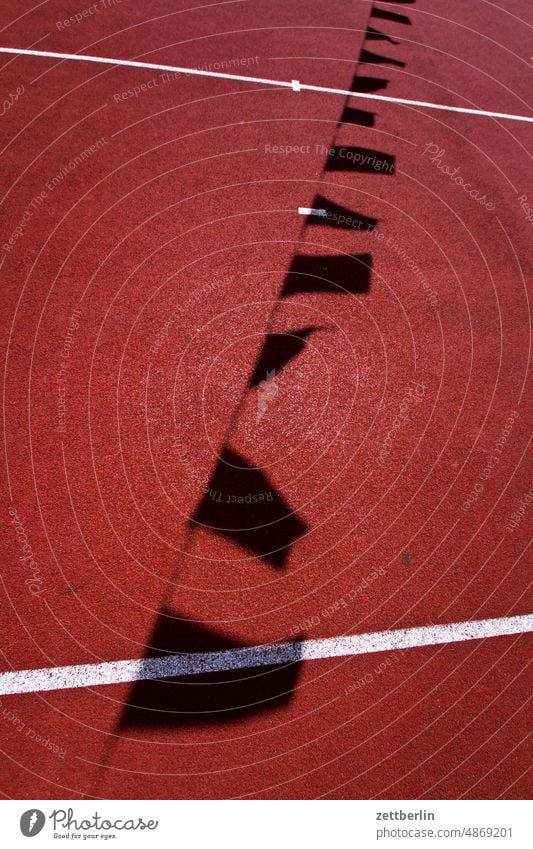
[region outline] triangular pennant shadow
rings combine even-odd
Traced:
[[[320,329],[316,327],[308,327],[292,332],[267,334],[255,368],[249,382],[250,387],[256,386],[266,379],[272,373],[277,374],[295,357],[304,349],[306,340],[313,331]]]
[[[385,41],[394,45],[398,45],[400,43],[385,33],[381,31],[369,26],[367,29],[365,36],[365,39],[369,41]]]
[[[292,544],[307,530],[307,525],[292,510],[264,473],[253,467],[242,457],[227,446],[221,453],[205,493],[190,522],[204,526],[215,533],[219,533],[276,568],[282,568],[287,561]]]
[[[312,208],[316,210],[324,210],[324,215],[309,215],[307,218],[307,225],[318,225],[334,227],[342,229],[363,229],[371,230],[377,225],[378,219],[368,217],[354,211],[342,205],[335,203],[321,195],[316,195],[313,200],[312,204]]]

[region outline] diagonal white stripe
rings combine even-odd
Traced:
[[[301,83],[297,81],[285,81],[229,74],[218,72],[174,66],[78,54],[72,54],[23,49],[0,47],[0,53],[35,56],[45,58],[92,62],[111,65],[140,68],[231,80],[287,88],[297,91],[305,90],[351,97],[453,112],[474,115],[527,122],[533,122],[533,117],[524,116],[510,113],[502,113],[415,100],[396,98],[389,96],[356,92]],[[294,89],[294,82],[298,83],[298,88]]]
[[[115,684],[135,681],[259,667],[267,665],[380,652],[533,632],[533,614],[421,627],[363,634],[267,645],[215,652],[172,655],[155,658],[7,672],[0,674],[0,695]]]

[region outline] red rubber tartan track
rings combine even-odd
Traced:
[[[530,124],[218,79],[3,54],[1,297],[4,394],[2,671],[63,666],[526,614],[531,611],[529,552],[529,385],[531,249]],[[12,798],[523,798],[529,793],[528,713],[530,634],[266,668],[214,678],[90,687],[1,697],[2,793]],[[77,10],[62,2],[2,4],[0,45],[200,68],[529,116],[531,9],[523,0],[501,4],[445,2],[233,2],[199,6],[153,0],[150,4],[110,3],[65,26]],[[329,217],[297,214],[299,208],[327,209]]]

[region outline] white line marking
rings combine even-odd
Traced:
[[[301,86],[299,81],[297,80],[292,80],[291,82],[293,91],[298,92],[302,91],[301,90]]]
[[[140,68],[215,78],[288,88],[293,88],[293,81],[285,81],[229,74],[182,67],[109,58],[79,54],[70,54],[24,49],[0,47],[0,53],[24,55],[55,59],[92,62],[111,65]],[[533,117],[446,105],[429,102],[398,98],[382,95],[362,93],[301,83],[299,84],[301,90],[313,91],[357,98],[452,112],[527,122],[533,122]]]
[[[307,216],[312,215],[323,217],[327,215],[327,211],[324,209],[318,209],[302,207],[298,207],[298,214]]]
[[[140,680],[146,680],[259,667],[267,665],[364,654],[525,633],[533,632],[533,614],[527,615],[419,627],[397,630],[266,645],[206,653],[190,653],[138,660],[127,660],[101,663],[0,673],[0,695],[4,695],[115,684]]]

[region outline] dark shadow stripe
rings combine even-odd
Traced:
[[[395,156],[363,147],[349,146],[334,146],[328,157],[326,165],[326,171],[337,171],[378,174],[395,175]]]
[[[343,111],[339,123],[351,124],[370,128],[375,126],[375,114],[371,112],[353,107],[346,106]]]
[[[367,253],[347,256],[314,256],[298,255],[294,257],[283,286],[282,297],[303,293],[346,294],[361,294],[369,292],[372,263],[372,255]]]
[[[387,64],[403,68],[406,63],[402,61],[378,54],[363,49],[360,54],[359,58],[359,62],[363,64]]]
[[[219,672],[204,673],[153,680],[138,681],[133,684],[118,725],[123,729],[129,727],[147,728],[201,725],[239,720],[248,715],[261,713],[289,702],[296,687],[301,668],[301,646],[296,641],[291,662]],[[163,607],[157,619],[151,636],[146,659],[162,657],[169,655],[232,650],[244,647],[228,636],[194,622],[182,620]]]
[[[364,76],[360,77],[356,75],[353,79],[351,84],[350,91],[358,93],[374,93],[378,91],[386,89],[389,81],[385,79]]]
[[[385,9],[381,9],[375,6],[374,6],[371,13],[371,16],[379,19],[410,26],[413,25],[409,17],[400,13]]]

